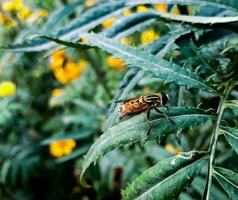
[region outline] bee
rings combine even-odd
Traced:
[[[173,124],[175,123],[164,113],[159,110],[158,107],[162,106],[168,108],[166,105],[169,99],[169,96],[163,92],[159,93],[158,93],[150,95],[146,95],[133,98],[125,100],[119,100],[114,103],[123,102],[123,104],[119,107],[118,111],[120,120],[127,117],[127,116],[136,115],[146,111],[147,112],[146,117],[147,124],[148,128],[148,130],[147,134],[149,134],[151,128],[150,125],[150,113],[152,109],[163,115]]]

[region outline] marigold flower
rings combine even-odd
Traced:
[[[145,6],[139,5],[141,6],[137,6],[137,12],[139,13],[144,12],[148,12],[148,8]]]
[[[40,9],[38,12],[38,16],[41,17],[46,17],[48,15],[48,11],[44,9]]]
[[[86,3],[87,8],[88,7],[92,7],[95,3],[95,0],[87,0]]]
[[[130,45],[132,44],[132,40],[128,38],[123,38],[119,41],[123,44]]]
[[[166,4],[158,4],[154,5],[155,9],[159,11],[166,12],[168,11],[168,8]]]
[[[60,83],[65,84],[69,82],[70,81],[68,77],[63,68],[58,68],[54,70],[54,74],[56,78]]]
[[[106,20],[102,23],[103,28],[106,29],[112,26],[112,25],[116,20],[116,18],[110,18]]]
[[[120,69],[124,67],[124,61],[123,60],[118,58],[114,58],[113,56],[109,56],[107,59],[107,65],[112,68],[115,68]]]
[[[31,14],[31,10],[27,7],[23,7],[18,13],[18,18],[22,20],[24,20],[28,18]]]
[[[174,6],[170,12],[173,14],[179,15],[180,13],[180,12],[177,6],[175,6],[175,8]]]
[[[147,44],[153,42],[153,41],[158,39],[160,37],[159,34],[156,33],[152,30],[148,30],[144,31],[141,35],[141,38],[140,39],[142,44]]]
[[[60,67],[62,67],[63,63],[65,59],[66,58],[67,58],[66,52],[64,50],[60,50],[55,52],[51,55],[50,60],[50,67],[54,70]]]
[[[165,149],[172,154],[178,155],[179,153],[180,155],[181,150],[178,148],[173,147],[171,144],[166,144]]]
[[[70,154],[76,146],[76,141],[72,139],[67,139],[65,140],[61,140],[55,141],[50,144],[50,154],[55,157],[59,157],[57,158]]]
[[[132,13],[131,9],[128,9],[123,11],[123,15],[127,16],[131,14]]]
[[[52,96],[54,97],[58,97],[63,95],[64,91],[64,89],[56,88],[57,89],[53,89],[52,92]]]
[[[3,2],[2,6],[3,10],[7,11],[8,12],[16,12],[22,9],[23,5],[23,0],[12,0],[4,2]]]
[[[5,81],[1,83],[0,84],[0,96],[10,96],[14,95],[16,91],[16,87],[15,83],[9,81]]]

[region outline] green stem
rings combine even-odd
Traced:
[[[208,172],[206,184],[206,185],[204,193],[206,195],[202,198],[205,200],[209,200],[211,184],[212,184],[212,167],[214,160],[216,148],[219,133],[219,129],[222,117],[224,110],[224,103],[226,100],[232,88],[233,87],[229,86],[229,81],[224,91],[224,95],[221,98],[217,111],[218,116],[216,122],[213,132],[209,148],[210,156],[210,158],[208,168]]]

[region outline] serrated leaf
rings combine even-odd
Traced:
[[[149,137],[147,138],[147,131],[148,129],[146,119],[146,113],[135,116],[130,119],[124,121],[113,127],[108,129],[104,134],[100,136],[92,146],[86,155],[83,163],[81,177],[82,177],[85,171],[89,166],[93,162],[95,162],[101,157],[108,152],[118,147],[123,145],[130,144],[141,141],[143,142],[146,138],[149,140],[155,139],[155,138],[160,140],[167,135],[176,132],[176,128],[182,129],[192,127],[196,125],[200,124],[208,120],[212,116],[207,114],[203,110],[192,108],[184,108],[174,107],[167,110],[162,108],[160,110],[163,112],[167,113],[170,118],[176,125],[173,125],[165,116],[152,112],[151,115],[151,119],[150,123],[151,129]]]
[[[116,57],[123,59],[129,66],[138,68],[144,71],[149,72],[155,76],[165,80],[167,82],[172,82],[176,83],[180,85],[185,85],[190,88],[199,88],[205,90],[214,90],[207,85],[203,80],[194,73],[188,70],[181,67],[173,62],[169,62],[160,58],[160,59],[153,55],[145,52],[134,47],[126,46],[128,45],[123,45],[110,39],[94,34],[82,34],[82,36],[88,39],[87,44],[98,47],[112,54]]]
[[[219,130],[222,132],[223,132],[227,141],[236,152],[238,155],[238,129],[229,127],[224,127]]]
[[[150,12],[145,12],[147,13],[138,13],[132,14],[116,21],[114,25],[104,32],[104,34],[105,36],[110,38],[114,37],[115,39],[119,39],[127,36],[141,29],[155,21],[158,17],[159,16],[154,13]]]
[[[227,193],[232,200],[236,200],[238,195],[238,174],[230,170],[224,168],[218,167],[214,167],[213,170],[213,174],[217,180],[223,188]]]
[[[182,15],[178,15],[170,13],[162,12],[157,11],[161,17],[175,21],[179,21],[184,22],[195,24],[220,24],[229,23],[238,22],[238,16],[223,17],[219,17],[213,16],[214,17],[202,16],[194,16]]]
[[[216,0],[215,2],[212,0],[169,0],[171,1],[165,0],[143,0],[137,1],[131,0],[127,0],[127,5],[129,6],[133,6],[141,4],[156,4],[160,3],[167,4],[173,4],[186,5],[190,5],[207,6],[211,6],[216,7],[222,9],[227,9],[232,10],[236,11],[235,10],[232,6],[228,6],[231,4],[226,4],[225,2],[220,0]]]
[[[77,133],[69,133],[65,135],[59,135],[55,134],[54,136],[44,140],[41,143],[41,145],[47,145],[55,141],[69,139],[75,139],[77,140],[84,139],[92,135],[93,133],[92,131],[88,130],[81,130]]]
[[[141,200],[153,199],[162,200],[174,199],[181,193],[186,186],[190,185],[194,178],[200,171],[205,163],[204,157],[206,154],[206,152],[192,151],[190,152],[182,153],[179,155],[159,161],[156,165],[152,167],[147,170],[140,176],[133,181],[122,193],[123,199],[128,200],[132,199]]]
[[[117,15],[121,12],[126,9],[125,2],[108,2],[110,3],[105,3],[91,9],[83,14],[69,25],[65,28],[59,30],[56,34],[52,35],[53,38],[58,39],[56,38],[63,40],[69,40],[70,42],[75,41],[79,39],[78,34],[84,32],[86,32],[93,28],[94,28],[102,23],[106,19]],[[48,50],[56,45],[57,44],[49,40],[43,39],[39,39],[33,38],[32,40],[28,40],[21,44],[17,44],[3,49],[10,51],[19,52],[28,52]],[[31,37],[35,37],[34,35]]]
[[[90,146],[86,145],[88,146],[84,146],[76,149],[71,153],[68,155],[62,157],[56,160],[57,163],[67,162],[68,161],[78,157],[86,153],[88,150]]]

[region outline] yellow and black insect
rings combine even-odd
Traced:
[[[125,100],[121,100],[115,101],[115,103],[119,102],[123,102],[123,104],[119,107],[118,112],[120,114],[119,118],[122,119],[128,116],[132,115],[136,115],[141,113],[147,111],[146,120],[147,120],[148,130],[147,134],[149,134],[151,128],[150,125],[150,111],[153,109],[159,113],[164,115],[173,125],[175,123],[164,113],[159,110],[158,107],[162,106],[168,108],[166,105],[169,99],[169,96],[163,92],[160,93],[158,93],[150,95],[146,95],[133,98]]]

